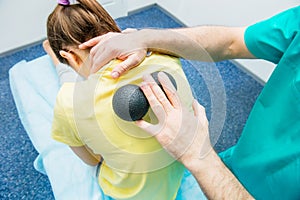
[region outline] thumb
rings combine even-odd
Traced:
[[[193,104],[194,115],[198,118],[199,122],[203,124],[203,125],[207,125],[208,127],[208,121],[206,115],[205,108],[201,105],[199,104],[197,100],[194,99]]]
[[[202,115],[203,111],[205,114],[205,108],[201,105],[199,103],[196,99],[194,99],[192,105],[194,111],[194,115],[197,116]]]
[[[138,54],[134,53],[129,56],[123,61],[115,66],[111,74],[113,78],[117,78],[124,73],[132,68],[133,68],[140,64],[144,59],[144,57]]]
[[[92,47],[96,45],[101,41],[102,37],[103,36],[99,36],[94,38],[93,38],[79,45],[79,49],[83,49],[82,50]]]
[[[156,134],[155,129],[155,125],[154,125],[143,120],[139,120],[134,123],[140,128],[149,133],[150,135],[155,136]]]

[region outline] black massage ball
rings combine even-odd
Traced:
[[[140,88],[136,85],[129,84],[124,86],[123,86],[117,90],[113,97],[112,103],[114,111],[121,119],[128,121],[135,121],[140,119],[147,113],[149,108],[149,104],[144,94]]]
[[[149,103],[141,89],[136,85],[129,84],[121,87],[116,91],[113,97],[112,103],[114,112],[122,119],[128,121],[134,121],[142,119],[149,109]],[[158,80],[158,72],[155,72],[151,74],[159,86],[162,87]],[[175,88],[177,89],[177,86],[175,80],[170,74],[166,73],[170,79]]]

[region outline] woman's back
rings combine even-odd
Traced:
[[[113,61],[97,73],[89,77],[88,81],[64,84],[58,95],[57,102],[55,108],[55,116],[53,124],[53,137],[58,140],[72,146],[81,146],[86,145],[92,150],[94,154],[99,154],[103,157],[104,161],[101,166],[98,178],[100,186],[106,194],[117,199],[148,199],[153,197],[153,199],[175,199],[182,178],[184,167],[176,161],[159,145],[155,139],[140,129],[132,122],[123,121],[114,112],[112,106],[112,101],[113,95],[118,88],[127,84],[137,84],[141,83],[143,74],[150,73],[157,71],[165,71],[172,75],[176,81],[179,94],[184,99],[184,103],[190,106],[193,99],[188,83],[181,68],[179,60],[172,57],[160,55],[153,55],[145,59],[145,60],[140,66],[132,70],[117,80],[111,78],[110,73],[117,61]],[[145,118],[150,121],[155,122],[155,118],[150,111]]]

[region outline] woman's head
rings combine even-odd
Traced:
[[[97,36],[105,34],[109,32],[120,32],[120,30],[112,18],[99,3],[95,0],[77,0],[78,4],[68,5],[62,5],[58,4],[54,11],[49,15],[47,23],[47,36],[51,47],[60,61],[67,64],[71,64],[66,57],[61,55],[59,51],[63,50],[72,54],[76,55],[76,52],[78,52],[78,45],[88,40]]]

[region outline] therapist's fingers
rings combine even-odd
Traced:
[[[123,61],[115,66],[111,74],[113,78],[117,78],[129,70],[137,66],[143,61],[146,56],[146,51],[145,49],[141,49],[133,52],[125,53],[119,56],[109,50],[106,50],[102,47],[98,47],[98,45],[96,45],[96,46],[92,48],[90,56],[91,56],[91,65],[92,65],[91,69],[91,73],[95,73],[96,72],[103,66],[113,59],[117,58]]]
[[[205,108],[201,105],[199,103],[195,98],[192,105],[194,112],[194,114],[198,119],[200,123],[206,126],[208,126],[208,121],[206,115]]]
[[[143,61],[147,54],[147,49],[142,47],[142,44],[136,41],[136,36],[129,34],[136,31],[135,29],[131,29],[126,31],[126,30],[122,33],[111,32],[101,36],[92,39],[78,46],[83,49],[85,48],[92,47],[90,51],[91,65],[90,73],[94,73],[96,72],[105,65],[112,60],[117,58],[123,61],[115,67],[111,74],[112,78],[117,78],[124,73],[132,68],[136,67],[138,65]]]
[[[110,51],[106,51],[106,46],[108,46],[104,43],[111,38],[120,34],[120,33],[111,32],[107,33],[107,34],[93,38],[86,42],[78,46],[81,49],[91,48],[90,53],[91,62],[91,66],[90,73],[94,73],[96,72],[102,67],[106,64],[113,59],[115,59],[117,57],[114,52]]]
[[[99,36],[94,38],[93,38],[79,45],[79,49],[86,49],[94,46],[100,42],[103,37],[104,36]]]
[[[98,43],[103,42],[116,35],[120,33],[110,32],[109,32],[105,34],[100,36],[95,37],[79,45],[79,49],[85,49],[93,47],[97,45]]]
[[[103,35],[99,36],[98,36],[87,41],[79,45],[80,50],[81,49],[85,49],[93,47],[100,43],[102,43],[113,37],[118,35],[122,33],[114,32],[109,32]],[[93,53],[92,51],[91,53]]]
[[[173,109],[172,105],[171,104],[165,94],[162,90],[156,83],[151,75],[144,75],[143,77],[144,81],[146,81],[148,82],[153,93],[155,98],[156,98],[161,106],[162,106],[166,113],[167,113]]]
[[[114,36],[118,35],[120,33],[114,32],[109,32],[103,35],[99,36],[98,36],[87,41],[79,45],[80,50],[81,49],[85,49],[93,47],[99,43],[99,42],[103,42]],[[131,33],[137,31],[137,29],[132,28],[128,28],[124,30],[123,29],[122,33]]]
[[[200,104],[199,103],[196,99],[195,100],[194,98],[192,105],[194,111],[194,115],[196,116],[205,115],[206,117],[205,108]]]
[[[90,53],[91,57],[94,59],[101,55],[105,52],[106,52],[106,46],[108,46],[107,41],[112,38],[120,34],[121,33],[110,32],[104,35],[100,36],[99,36],[90,40],[86,42],[89,44],[89,41],[90,41],[90,44],[93,45],[91,50]],[[110,50],[109,53],[110,56],[111,54],[111,57],[116,57],[116,52],[115,52],[112,50]]]
[[[139,65],[144,59],[146,54],[146,50],[140,50],[142,51],[135,52],[131,54],[127,57],[123,58],[124,57],[119,58],[123,60],[123,61],[115,66],[111,74],[113,78],[117,78],[126,72],[135,67]]]
[[[158,133],[159,134],[161,123],[164,123],[166,115],[166,113],[163,107],[156,97],[151,88],[151,83],[147,82],[143,82],[140,88],[141,88],[147,99],[150,105],[152,110],[156,116],[159,122],[158,124],[152,124],[148,122],[143,120],[139,120],[135,122],[137,126],[149,133],[151,135],[157,137]]]
[[[167,75],[163,72],[159,72],[158,75],[158,79],[162,86],[168,98],[168,99],[174,108],[177,109],[181,108],[181,102],[179,97],[176,91],[176,89],[175,87]]]
[[[151,87],[151,84],[156,84],[154,83],[145,82],[139,87],[141,88],[149,103],[154,113],[159,120],[159,121],[164,120],[166,113],[166,112],[160,101],[158,100],[153,91]]]
[[[195,116],[199,116],[200,112],[200,106],[201,106],[196,99],[194,99],[192,105],[193,111],[194,109],[194,114]]]
[[[139,120],[134,123],[140,128],[147,132],[151,135],[153,136],[157,135],[156,126],[156,125],[150,123],[144,120]]]
[[[94,73],[98,71],[102,67],[108,63],[113,59],[116,58],[109,53],[111,52],[101,50],[99,47],[95,52],[94,55],[90,54],[91,58],[91,66],[90,73]],[[98,46],[93,47],[95,48]],[[93,48],[92,49],[93,51]]]

